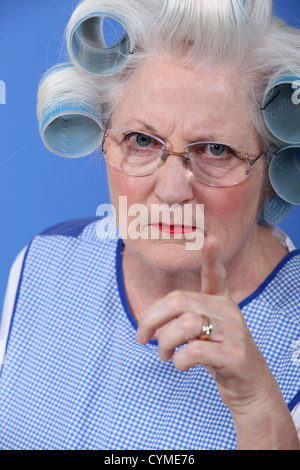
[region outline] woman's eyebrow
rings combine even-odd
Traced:
[[[149,124],[141,120],[137,119],[134,119],[128,123],[134,123],[134,125],[138,124],[144,128],[146,130],[155,135],[157,135],[158,130],[157,132],[156,128]]]
[[[190,144],[200,142],[220,142],[220,143],[224,142],[229,143],[228,139],[220,138],[216,137],[216,135],[208,134],[197,134],[195,133],[196,138],[190,139],[183,139],[188,143],[186,144]],[[155,136],[159,137],[162,141],[166,139],[160,135],[159,136],[159,132],[156,128],[140,119],[134,119],[128,123],[134,126],[137,124],[141,126],[142,126],[143,130],[144,130]],[[138,130],[140,129],[135,129]]]
[[[225,139],[216,138],[215,136],[209,135],[197,135],[199,136],[191,140],[191,143],[204,142],[223,142],[224,140]]]

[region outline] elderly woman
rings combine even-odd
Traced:
[[[14,264],[5,306],[2,340],[6,352],[1,379],[1,449],[298,449],[300,382],[298,352],[300,333],[300,253],[286,236],[273,227],[291,208],[291,202],[269,182],[269,165],[289,140],[280,139],[267,124],[265,111],[276,104],[281,89],[268,86],[283,76],[300,77],[299,33],[271,15],[272,1],[207,0],[153,1],[123,0],[83,1],[76,9],[66,32],[71,62],[54,68],[44,77],[39,90],[39,115],[44,143],[55,153],[71,157],[86,155],[102,143],[107,167],[111,201],[119,227],[118,237],[108,236],[109,217],[63,223],[36,236]],[[106,44],[100,30],[107,18],[122,26],[122,37],[116,44]],[[135,203],[145,209],[133,233]],[[271,112],[276,124],[283,106]],[[287,118],[281,128],[287,133],[291,123]],[[153,219],[154,207],[162,209]],[[119,202],[125,198],[128,211]]]

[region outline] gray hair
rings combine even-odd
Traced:
[[[262,106],[264,95],[269,84],[284,76],[300,76],[300,31],[289,26],[279,18],[272,16],[272,0],[112,0],[83,0],[78,6],[71,18],[66,31],[67,39],[81,17],[90,17],[95,12],[104,12],[123,19],[126,23],[133,48],[122,68],[113,74],[100,76],[89,72],[75,63],[70,46],[69,50],[71,62],[56,67],[45,75],[39,87],[37,112],[42,134],[45,121],[59,109],[63,115],[67,102],[69,107],[89,113],[96,123],[92,132],[96,132],[96,124],[103,130],[109,123],[112,115],[133,74],[150,58],[155,59],[165,54],[195,69],[203,63],[215,70],[229,64],[236,72],[240,87],[244,87],[249,96],[251,116],[255,127],[269,153],[269,158],[281,143],[269,130],[263,117]]]

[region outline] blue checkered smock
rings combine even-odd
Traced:
[[[121,266],[122,240],[98,240],[97,227],[105,221],[95,219],[61,224],[34,238],[25,256],[0,383],[0,449],[236,449],[236,437],[229,409],[222,402],[215,382],[203,366],[198,366],[183,374],[176,370],[172,362],[164,363],[159,360],[157,343],[153,341],[144,346],[136,343],[136,325],[127,303],[123,283]],[[300,338],[300,251],[294,251],[288,255],[255,293],[240,304],[251,332],[277,380],[287,405],[292,409],[300,400],[300,367],[294,352]]]

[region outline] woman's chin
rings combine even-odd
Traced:
[[[133,255],[137,256],[149,266],[156,269],[169,272],[188,271],[193,271],[201,269],[202,249],[202,244],[198,243],[193,244],[193,241],[183,240],[177,240],[171,239],[169,240],[140,240],[130,241],[130,243],[125,243],[129,251]]]

